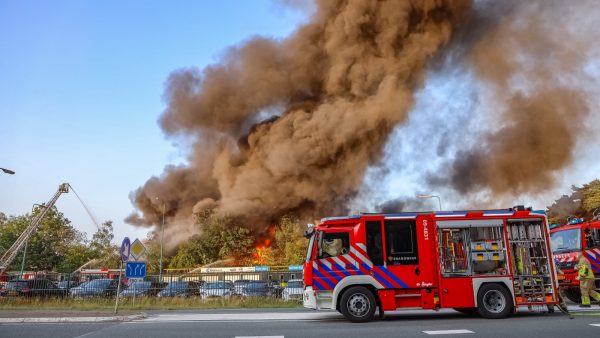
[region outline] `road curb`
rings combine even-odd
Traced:
[[[0,318],[0,324],[15,323],[58,323],[81,322],[98,322],[121,321],[127,321],[138,320],[143,319],[147,317],[147,313],[140,313],[135,315],[123,316],[91,317],[54,317],[32,318]]]

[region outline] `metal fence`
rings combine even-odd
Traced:
[[[161,275],[149,275],[142,279],[129,279],[122,277],[120,297],[157,297],[162,298],[183,297],[194,297],[204,299],[216,298],[227,299],[241,297],[273,297],[288,300],[301,299],[303,290],[302,277],[302,271],[266,271],[262,272],[219,272],[197,273],[168,272]],[[71,274],[51,273],[11,274],[0,282],[0,300],[15,297],[61,298],[68,297],[79,299],[99,297],[115,297],[118,287],[119,274],[118,269],[99,273],[88,273],[84,272]]]

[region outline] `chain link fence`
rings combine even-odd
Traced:
[[[274,271],[207,272],[195,273],[176,271],[167,272],[160,275],[148,275],[142,279],[128,279],[123,276],[119,296],[124,298],[133,297],[150,297],[169,298],[173,297],[211,299],[217,298],[226,299],[241,297],[268,297],[281,298],[285,300],[301,300],[303,288],[302,271],[272,270]],[[115,297],[118,288],[119,270],[115,269],[102,271],[84,271],[72,274],[56,273],[38,273],[10,274],[0,281],[0,300],[12,297],[61,298],[68,297],[78,299]]]

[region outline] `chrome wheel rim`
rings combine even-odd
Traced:
[[[349,311],[353,316],[357,317],[361,317],[366,315],[370,309],[371,305],[369,299],[364,294],[358,293],[353,295],[348,299],[347,306]]]
[[[489,290],[484,294],[483,298],[483,302],[484,308],[488,311],[492,313],[500,313],[505,309],[506,305],[506,299],[503,293],[497,290]]]

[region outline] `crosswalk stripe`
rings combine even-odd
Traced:
[[[600,324],[588,324],[592,326],[600,327]]]
[[[439,335],[456,334],[475,333],[475,332],[469,330],[463,329],[460,329],[456,330],[444,330],[426,331],[422,331],[425,333],[429,335]]]

